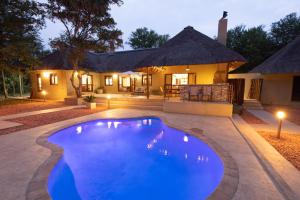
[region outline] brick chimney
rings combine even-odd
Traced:
[[[228,13],[225,11],[223,11],[223,15],[221,19],[219,20],[218,27],[218,34],[217,41],[226,46],[227,34],[227,24],[228,20],[226,18]]]

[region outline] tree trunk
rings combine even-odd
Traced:
[[[22,74],[19,68],[18,72],[19,84],[19,94],[21,98],[23,95],[23,83]]]
[[[147,98],[148,100],[150,95],[149,86],[149,67],[147,67]]]
[[[13,96],[17,96],[15,94],[15,81],[13,79],[11,83],[12,83],[13,92]]]
[[[73,70],[70,80],[73,88],[74,88],[75,92],[77,98],[80,98],[82,95],[81,90],[82,84],[81,75],[75,70]],[[78,86],[76,86],[74,78],[75,76],[76,71],[77,72]]]
[[[8,94],[6,86],[4,73],[4,69],[3,68],[1,69],[2,75],[2,81],[4,96],[6,98],[8,98]]]

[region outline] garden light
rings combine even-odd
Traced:
[[[277,118],[282,120],[283,119],[285,118],[285,113],[282,111],[278,111],[276,114]]]
[[[47,93],[48,92],[44,90],[40,93],[43,95],[44,101],[46,101],[45,96],[46,98]]]
[[[278,111],[276,114],[276,115],[279,120],[278,128],[277,133],[277,138],[280,139],[281,130],[282,126],[282,122],[286,115],[285,112],[281,111]]]
[[[110,109],[110,103],[111,95],[107,95],[107,108]]]

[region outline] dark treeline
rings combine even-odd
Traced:
[[[236,70],[234,72],[247,72],[249,71],[261,63],[267,58],[286,45],[300,35],[300,17],[298,17],[296,13],[291,13],[278,21],[271,24],[269,31],[265,30],[266,29],[264,25],[248,28],[244,25],[238,26],[228,31],[227,46],[228,47],[238,52],[246,58],[248,62],[244,65]]]

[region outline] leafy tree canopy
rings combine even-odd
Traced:
[[[292,41],[298,36],[300,35],[300,15],[298,18],[296,13],[291,13],[278,21],[278,22],[273,23],[272,22],[270,35],[277,48],[279,49],[286,45]]]
[[[49,17],[54,21],[58,20],[65,26],[65,30],[59,37],[52,40],[50,45],[55,48],[68,50],[68,60],[73,66],[73,74],[70,79],[71,82],[77,97],[81,97],[81,73],[74,73],[78,68],[79,62],[84,59],[84,53],[88,50],[93,50],[97,52],[101,52],[112,51],[121,46],[123,42],[121,38],[122,32],[116,28],[116,23],[109,13],[111,4],[115,4],[119,5],[123,2],[119,0],[48,0],[47,8]],[[78,80],[78,85],[74,82],[76,77]]]
[[[44,23],[44,11],[41,4],[34,1],[28,0],[2,0],[0,3],[0,67],[27,66],[31,66],[37,63],[37,54],[43,47],[39,38],[38,31],[43,27]]]
[[[139,28],[132,32],[128,43],[133,49],[150,48],[154,48],[159,47],[165,43],[170,37],[168,34],[164,35],[160,35],[153,30],[149,30],[149,29],[145,27],[143,28]]]
[[[123,1],[119,0],[76,0],[78,1],[70,0],[48,0],[47,8],[49,16],[53,21],[58,20],[64,25],[65,29],[58,38],[54,38],[51,42],[51,47],[59,49],[73,47],[69,58],[75,68],[82,57],[85,50],[92,50],[100,52],[112,51],[123,44],[121,38],[122,32],[115,28],[116,23],[109,13],[111,4],[116,4],[120,5]]]

